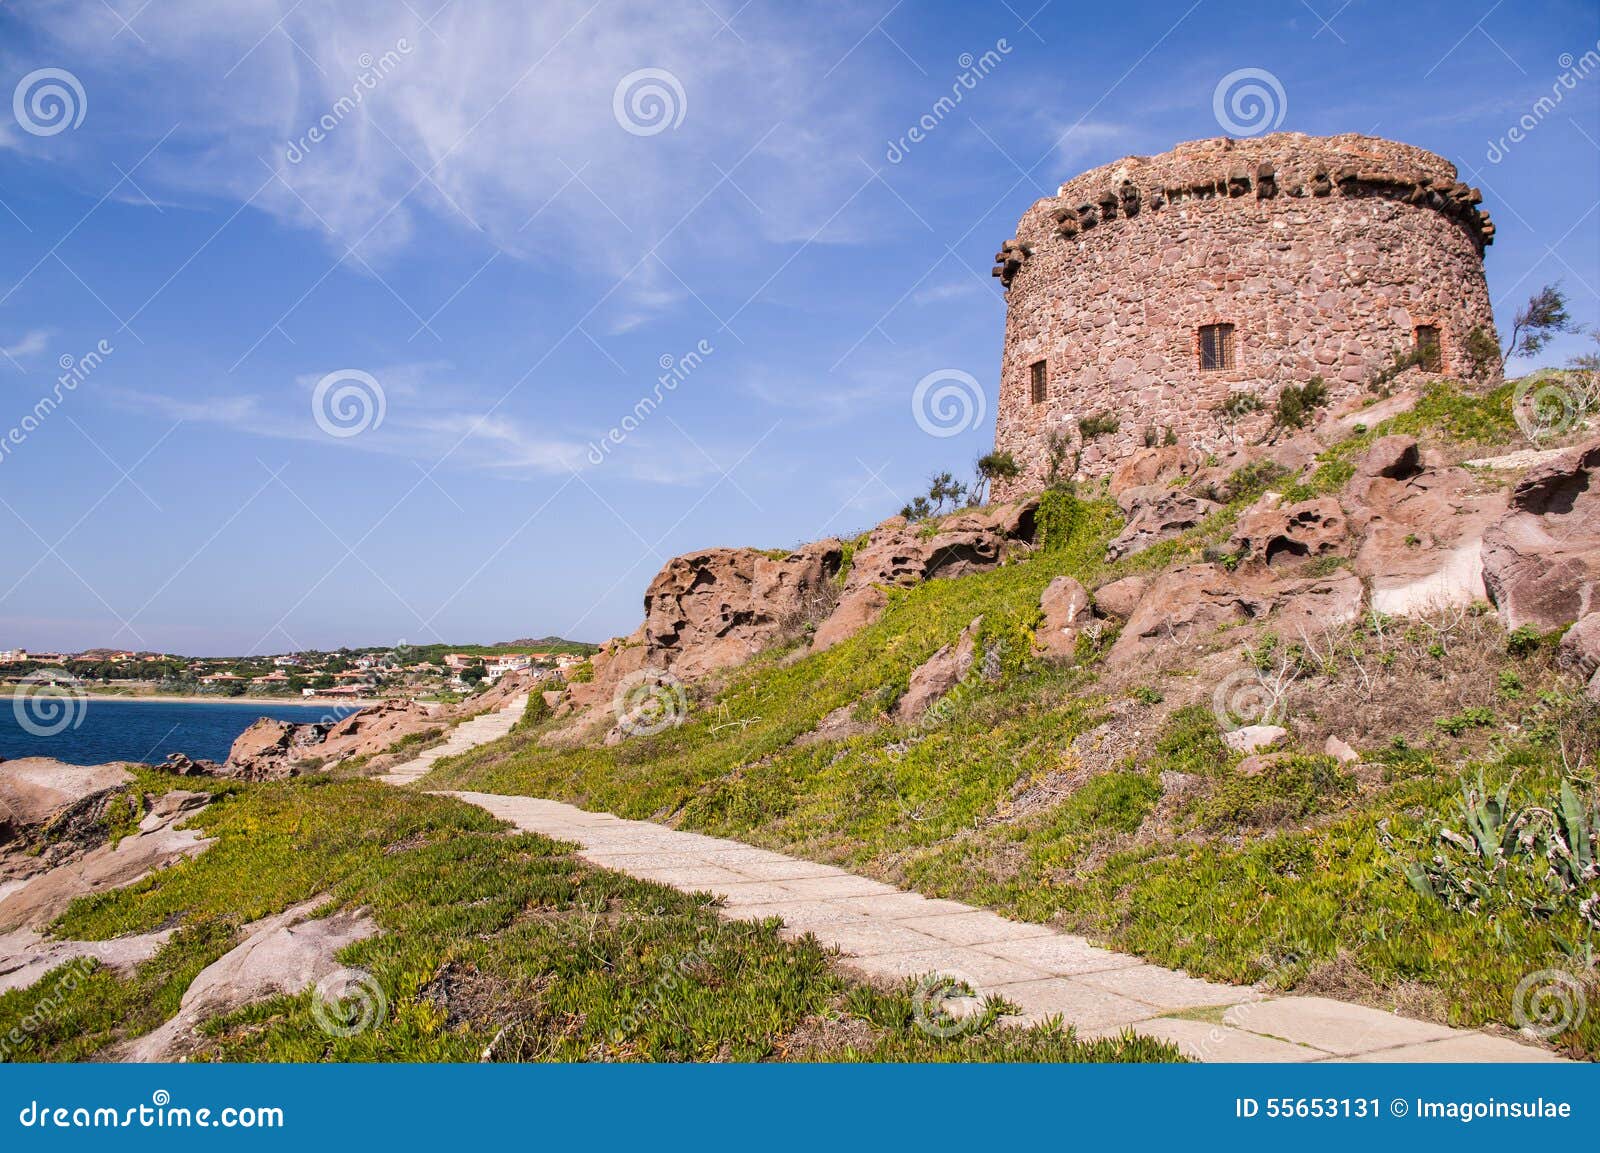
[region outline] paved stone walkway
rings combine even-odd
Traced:
[[[488,712],[461,723],[454,728],[445,742],[425,750],[412,760],[397,766],[377,778],[386,783],[397,785],[410,784],[428,773],[437,759],[461,753],[501,738],[509,733],[523,716],[528,698],[524,695],[512,700],[501,710]]]
[[[596,865],[687,891],[706,891],[724,896],[723,916],[739,919],[782,918],[787,936],[809,933],[846,954],[844,964],[869,977],[898,978],[936,973],[962,979],[980,993],[1000,995],[1019,1006],[1022,1020],[1036,1022],[1057,1015],[1090,1038],[1128,1030],[1174,1042],[1191,1058],[1210,1061],[1521,1062],[1559,1060],[1543,1049],[1475,1031],[1460,1030],[1320,997],[1276,996],[1247,987],[1211,983],[1094,946],[1086,940],[947,900],[931,899],[831,867],[721,839],[530,797],[461,792],[449,794],[478,805],[519,828],[580,845],[580,856]],[[508,732],[522,711],[514,702],[499,725],[481,717],[454,751]],[[415,781],[449,746],[441,746],[385,777],[394,784]]]

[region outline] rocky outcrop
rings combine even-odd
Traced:
[[[1600,608],[1600,440],[1534,467],[1515,485],[1508,512],[1485,532],[1483,539],[1483,580],[1508,629],[1530,626],[1541,631],[1552,631]]]
[[[1092,620],[1089,595],[1080,583],[1071,577],[1062,575],[1053,579],[1041,595],[1040,606],[1042,620],[1035,634],[1038,647],[1046,655],[1058,660],[1070,660],[1075,656],[1078,636]]]
[[[756,549],[713,549],[671,558],[645,591],[643,635],[646,665],[673,671],[679,678],[692,679],[741,663],[788,632],[794,632],[832,606],[832,583],[842,563],[842,545],[836,540],[824,540],[777,559]]]
[[[1109,545],[1105,559],[1113,561],[1132,555],[1199,525],[1207,516],[1221,508],[1216,502],[1195,494],[1158,485],[1129,488],[1118,496],[1118,504],[1127,519],[1124,529]]]
[[[908,524],[903,516],[890,518],[875,528],[855,552],[836,609],[819,625],[813,640],[813,651],[825,650],[876,620],[887,603],[883,588],[912,586],[930,579],[959,577],[993,568],[1010,556],[1032,547],[1036,534],[1037,500],[1031,499],[962,512],[930,524]]]
[[[196,831],[175,829],[182,817],[210,797],[202,794],[203,801],[173,803],[146,817],[137,834],[124,837],[114,845],[107,843],[86,853],[79,858],[33,876],[0,898],[0,935],[22,928],[41,929],[60,915],[71,901],[81,896],[129,885],[152,872],[200,852],[213,843]]]
[[[235,740],[222,773],[247,780],[270,780],[294,776],[358,756],[373,756],[383,752],[403,738],[441,729],[452,718],[438,706],[403,700],[387,700],[331,722],[294,723],[261,718]]]
[[[920,717],[936,702],[961,682],[973,665],[976,642],[982,619],[977,617],[965,628],[955,644],[943,646],[911,674],[907,691],[895,705],[892,714],[897,721],[913,721]]]
[[[887,607],[888,599],[886,592],[878,585],[866,585],[843,595],[832,613],[818,627],[813,637],[811,648],[815,652],[823,651],[858,632],[876,621]]]
[[[1282,578],[1267,567],[1230,572],[1215,563],[1181,567],[1162,573],[1151,584],[1113,646],[1108,659],[1114,667],[1128,667],[1152,656],[1162,649],[1180,650],[1197,644],[1221,628],[1250,623],[1268,623],[1285,637],[1314,636],[1326,628],[1348,623],[1360,617],[1363,591],[1361,581],[1351,572],[1340,572],[1324,577]]]
[[[1583,616],[1563,636],[1560,648],[1560,656],[1563,663],[1574,670],[1579,676],[1589,680],[1586,692],[1590,699],[1600,703],[1600,610]]]
[[[1407,615],[1446,605],[1466,604],[1485,599],[1481,559],[1483,533],[1506,510],[1505,494],[1464,468],[1427,468],[1414,437],[1390,436],[1373,443],[1343,495],[1352,530],[1362,538],[1354,560],[1355,572],[1370,583],[1372,609],[1389,615]]]
[[[1094,608],[1103,615],[1119,620],[1126,620],[1131,617],[1151,583],[1151,578],[1139,575],[1132,575],[1101,586],[1094,594]]]
[[[1329,495],[1284,507],[1276,495],[1270,493],[1241,514],[1228,546],[1229,552],[1241,560],[1281,567],[1316,558],[1343,555],[1348,552],[1349,534],[1345,516],[1338,500]]]
[[[1199,456],[1191,449],[1176,444],[1143,449],[1134,453],[1113,471],[1110,481],[1110,491],[1114,496],[1130,489],[1151,486],[1167,487],[1173,482],[1194,473],[1199,468]]]
[[[46,825],[73,807],[124,787],[134,779],[120,763],[91,766],[70,765],[50,758],[34,757],[0,762],[0,825],[8,824],[15,835],[28,826]],[[0,832],[0,844],[8,839]]]
[[[369,976],[349,989],[341,978],[351,973],[341,967],[335,957],[344,947],[377,934],[377,925],[365,912],[342,910],[322,919],[311,916],[328,898],[318,897],[246,927],[244,941],[198,974],[183,995],[177,1015],[157,1029],[113,1052],[117,1060],[140,1062],[168,1061],[182,1058],[199,1046],[197,1027],[205,1020],[277,994],[293,996],[316,985],[329,1008],[342,992],[353,996],[364,1019],[370,1009],[372,1024],[381,1011],[381,991]],[[323,983],[340,985],[340,989],[324,989]]]

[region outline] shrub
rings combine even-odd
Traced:
[[[1325,380],[1320,376],[1314,376],[1302,386],[1286,385],[1279,395],[1274,415],[1275,423],[1283,428],[1300,428],[1304,426],[1313,411],[1327,403],[1328,395]]]
[[[1116,432],[1120,426],[1120,421],[1114,414],[1107,412],[1080,419],[1078,423],[1079,431],[1083,440],[1087,441]]]
[[[1597,864],[1600,810],[1593,797],[1583,799],[1570,779],[1561,779],[1558,796],[1547,805],[1512,805],[1509,781],[1491,796],[1480,772],[1475,785],[1463,784],[1456,809],[1462,833],[1436,821],[1419,848],[1431,854],[1426,860],[1405,861],[1402,869],[1413,888],[1425,897],[1438,900],[1457,913],[1496,913],[1519,908],[1533,916],[1548,917],[1574,908],[1589,925],[1600,929],[1600,868]]]

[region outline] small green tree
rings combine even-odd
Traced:
[[[1580,331],[1580,327],[1569,316],[1565,295],[1558,283],[1542,287],[1515,316],[1510,339],[1500,361],[1502,370],[1509,359],[1533,355],[1542,350],[1556,334]]]
[[[1020,475],[1021,470],[1012,453],[996,451],[979,457],[975,464],[975,478],[970,489],[969,503],[975,506],[984,503],[994,482],[998,480],[1010,480]]]

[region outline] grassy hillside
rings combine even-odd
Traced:
[[[1491,791],[1509,782],[1512,800],[1553,808],[1564,777],[1591,797],[1598,734],[1594,715],[1554,666],[1552,638],[1507,638],[1482,610],[1413,623],[1373,619],[1329,635],[1325,653],[1252,629],[1222,638],[1216,654],[1176,653],[1160,667],[1112,675],[1101,660],[1113,633],[1081,648],[1079,668],[1053,667],[1031,656],[1040,592],[1059,573],[1094,585],[1125,572],[1199,559],[1271,477],[1266,473],[1198,531],[1109,567],[1100,559],[1119,522],[1112,504],[1049,493],[1041,519],[1051,527],[1043,550],[992,572],[896,592],[882,620],[834,649],[795,660],[771,651],[699,702],[681,728],[611,746],[542,747],[550,721],[440,766],[424,785],[539,795],[751,842],[1080,932],[1194,974],[1332,993],[1462,1025],[1516,1024],[1513,993],[1530,972],[1574,968],[1593,984],[1593,927],[1569,900],[1535,913],[1512,901],[1459,912],[1408,882],[1406,868],[1435,854],[1434,822],[1460,830],[1462,781],[1482,773]],[[1295,728],[1308,738],[1296,755],[1262,767],[1227,751],[1210,704],[1217,669],[1244,659],[1285,670]],[[1357,434],[1325,454],[1296,487],[1296,497],[1340,490],[1365,444],[1388,431],[1424,431],[1459,448],[1506,439],[1510,388],[1476,400],[1446,388],[1430,392],[1417,412]],[[962,685],[942,719],[912,727],[891,724],[889,711],[918,665],[981,614],[980,650],[998,653],[999,677]],[[839,709],[867,728],[848,739],[795,742]],[[1361,747],[1366,763],[1358,773],[1321,754],[1321,737],[1333,731]],[[1556,1039],[1576,1052],[1600,1055],[1600,1013]]]
[[[488,1050],[495,1060],[662,1060],[1142,1061],[1179,1059],[1171,1046],[1136,1038],[1081,1042],[1060,1027],[1017,1028],[998,1023],[1003,1004],[991,1003],[975,1026],[945,1041],[917,1027],[911,986],[885,991],[848,979],[811,937],[791,944],[778,935],[775,922],[723,922],[704,895],[693,896],[586,865],[546,837],[511,833],[477,807],[363,781],[300,780],[260,785],[211,785],[219,797],[195,822],[218,842],[204,854],[126,889],[76,901],[52,928],[58,935],[93,940],[175,926],[171,941],[130,976],[69,963],[26,989],[0,994],[0,1038],[21,1040],[0,1050],[0,1060],[85,1060],[172,1017],[194,976],[240,941],[240,926],[319,895],[329,896],[323,915],[342,907],[370,909],[382,933],[345,950],[339,960],[375,977],[387,1007],[369,1029],[336,1037],[319,1025],[311,993],[261,1002],[209,1023],[198,1060],[476,1061]],[[161,791],[171,780],[148,773],[142,783]]]

